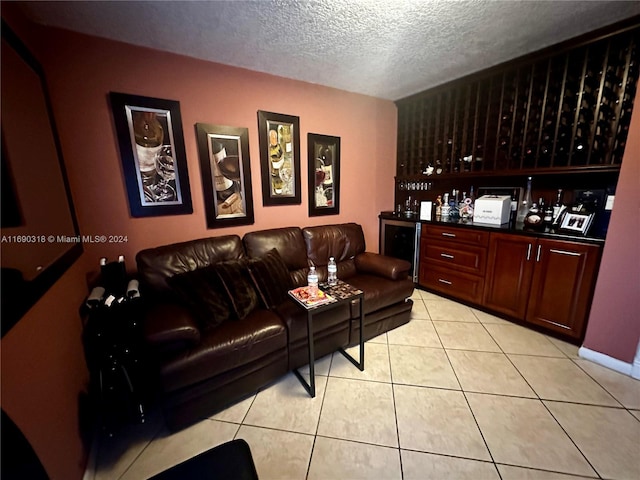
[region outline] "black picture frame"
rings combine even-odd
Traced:
[[[594,213],[587,213],[567,211],[564,215],[560,224],[559,231],[566,233],[571,233],[584,236],[587,235],[589,229],[593,220]]]
[[[301,204],[300,146],[299,117],[263,111],[258,111],[258,122],[260,154],[263,206],[292,205]]]
[[[312,133],[308,133],[308,186],[309,216],[335,215],[339,213],[340,199],[340,137]]]
[[[248,130],[244,128],[201,123],[196,123],[196,130],[205,204],[207,227],[211,229],[223,227],[254,224],[254,219],[252,185],[251,181]]]
[[[1,235],[11,241],[3,244],[0,281],[2,285],[0,335],[4,337],[81,256],[84,250],[81,237],[44,70],[40,63],[20,38],[3,19],[0,30],[2,39],[2,126],[0,136],[2,160],[2,216]],[[30,215],[31,210],[26,204],[37,205],[38,215]],[[56,218],[55,229],[42,220]],[[38,184],[43,188],[35,188],[30,179],[46,180]],[[25,143],[25,139],[29,139],[29,149],[14,147]],[[23,99],[29,99],[29,105],[24,104]],[[10,105],[20,103],[14,110]],[[6,76],[13,77],[14,81],[8,81]],[[39,156],[34,162],[33,154]]]
[[[189,214],[193,212],[179,102],[175,101],[115,92],[110,92],[109,97],[112,109],[129,202],[131,217],[141,217]],[[136,141],[136,129],[138,133],[138,141]],[[149,143],[145,146],[139,143]]]

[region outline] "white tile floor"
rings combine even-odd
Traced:
[[[114,440],[102,440],[96,451],[95,466],[88,468],[87,479],[144,479],[216,445],[238,437],[249,442],[260,479],[565,479],[596,478],[640,480],[640,382],[577,357],[577,347],[417,289],[411,322],[366,343],[366,371],[360,372],[338,353],[316,361],[316,398],[310,399],[292,373],[236,405],[175,434],[168,434],[158,413],[145,425],[133,426]]]

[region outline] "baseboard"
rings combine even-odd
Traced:
[[[599,352],[586,348],[583,346],[579,348],[578,354],[580,357],[598,364],[610,369],[637,379],[640,379],[640,355],[637,354],[633,364],[627,363]]]
[[[631,376],[636,379],[640,379],[640,340],[639,340],[631,372]]]

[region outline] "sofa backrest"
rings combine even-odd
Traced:
[[[142,250],[136,256],[136,260],[139,277],[143,287],[150,288],[152,294],[161,294],[171,292],[166,280],[173,275],[202,268],[218,262],[236,260],[246,256],[241,239],[236,235],[219,236],[178,243]]]
[[[286,227],[250,232],[244,235],[243,240],[245,250],[248,256],[254,258],[258,258],[275,248],[283,259],[290,273],[294,286],[299,286],[306,285],[306,278],[308,271],[307,253],[301,229],[297,227]]]
[[[309,227],[304,228],[302,232],[306,246],[307,256],[310,262],[316,266],[321,281],[327,278],[327,271],[326,267],[330,256],[335,258],[338,269],[338,278],[347,279],[356,274],[355,257],[364,252],[366,248],[364,234],[360,225],[355,223],[340,224]]]

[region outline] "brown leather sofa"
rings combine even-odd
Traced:
[[[274,248],[282,262],[288,288],[305,285],[309,265],[316,265],[321,283],[326,279],[328,257],[334,256],[338,265],[338,277],[365,292],[365,340],[410,321],[413,285],[408,276],[410,265],[405,261],[366,252],[363,232],[359,225],[350,223],[305,228],[291,227],[249,232],[242,239],[235,235],[208,238],[143,250],[136,257],[141,288],[148,305],[144,324],[145,336],[157,363],[163,409],[168,428],[176,430],[210,415],[259,389],[291,370],[308,364],[306,312],[285,294],[273,306],[264,298],[239,316],[213,325],[197,313],[198,302],[186,303],[176,290],[176,278],[196,275],[236,262],[249,264],[272,255]],[[314,337],[315,357],[319,358],[340,348],[357,344],[359,336],[358,305],[354,303],[336,308],[314,317]],[[223,288],[232,304],[246,294],[229,289],[229,279]],[[197,283],[193,288],[192,297],[201,298]],[[202,294],[204,304],[207,297],[215,287]]]

